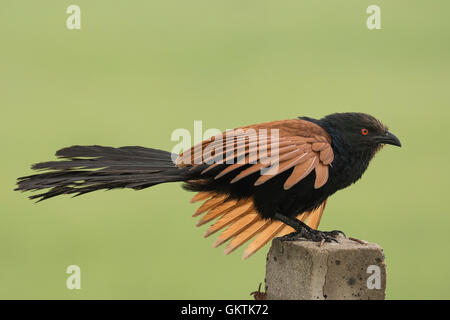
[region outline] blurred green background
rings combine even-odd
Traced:
[[[332,112],[353,111],[367,112],[383,120],[402,141],[404,148],[387,147],[377,155],[363,179],[355,185],[334,195],[328,203],[320,229],[339,229],[354,237],[378,243],[384,248],[388,270],[387,298],[450,298],[450,219],[447,195],[449,188],[448,149],[448,124],[450,92],[450,26],[448,1],[296,1],[235,0],[147,1],[47,1],[2,0],[0,4],[0,131],[1,135],[0,180],[0,298],[61,298],[246,299],[264,279],[266,247],[247,261],[241,259],[242,250],[225,257],[222,249],[212,249],[213,238],[203,239],[204,228],[196,228],[191,215],[197,206],[188,203],[192,194],[182,191],[179,184],[168,184],[141,191],[121,190],[95,193],[73,199],[62,197],[36,204],[14,190],[15,178],[31,173],[30,164],[51,159],[57,149],[75,144],[140,145],[172,150],[171,132],[177,128],[193,129],[193,120],[203,120],[204,127],[225,129],[265,121],[291,118],[302,115],[320,117]],[[80,265],[82,274],[82,290],[66,290],[66,267],[72,264]],[[82,30],[68,30],[66,9],[71,3],[81,6]],[[380,5],[382,30],[368,30],[366,8],[372,4]]]

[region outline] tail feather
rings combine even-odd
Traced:
[[[56,156],[62,160],[37,163],[31,167],[35,170],[50,170],[50,171],[19,178],[17,183],[18,187],[14,190],[28,191],[32,190],[51,189],[46,192],[30,196],[30,199],[36,199],[40,201],[63,194],[73,194],[77,196],[101,189],[130,188],[137,190],[143,189],[160,183],[180,181],[186,180],[186,170],[177,168],[172,160],[173,156],[170,152],[154,149],[135,146],[129,146],[117,148],[98,146],[73,146],[56,151]]]

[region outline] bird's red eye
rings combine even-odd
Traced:
[[[363,135],[367,135],[368,134],[368,130],[364,128],[362,129],[361,130],[361,134]]]

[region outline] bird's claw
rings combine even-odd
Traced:
[[[338,243],[336,238],[341,234],[345,236],[343,232],[338,230],[328,231],[322,231],[311,229],[300,229],[302,230],[291,233],[279,238],[280,240],[285,241],[308,240],[316,242],[334,242]]]
[[[331,230],[333,231],[329,231],[329,233],[333,233],[334,238],[335,237],[339,237],[337,236],[341,235],[345,238],[347,238],[344,232],[339,230]]]

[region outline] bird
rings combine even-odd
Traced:
[[[18,178],[16,191],[46,191],[28,197],[40,201],[66,194],[77,196],[99,190],[126,188],[140,190],[163,183],[182,182],[184,190],[196,192],[191,203],[202,202],[192,217],[200,217],[196,226],[211,223],[205,234],[205,238],[221,231],[214,243],[214,247],[227,243],[224,254],[229,254],[251,240],[242,256],[247,259],[274,238],[289,241],[302,239],[317,242],[336,242],[341,231],[319,231],[318,227],[328,198],[337,191],[346,188],[360,179],[376,153],[385,145],[401,146],[400,140],[380,121],[368,114],[357,112],[343,112],[327,115],[319,119],[303,116],[297,118],[260,123],[224,131],[201,142],[178,154],[162,150],[138,146],[110,147],[95,145],[86,146],[76,145],[58,150],[56,154],[58,160],[32,164],[32,169],[44,172]]]

